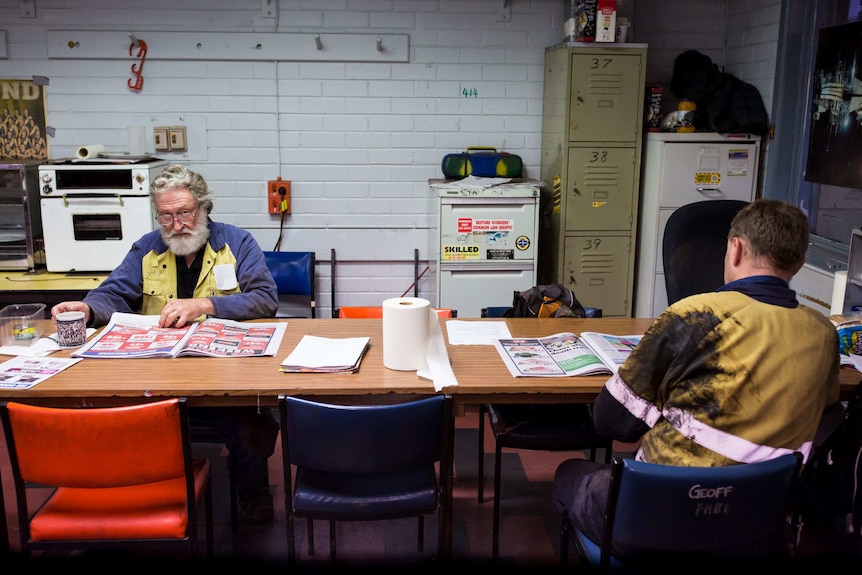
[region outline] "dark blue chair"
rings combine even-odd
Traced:
[[[264,251],[266,262],[272,274],[278,289],[279,299],[279,308],[275,316],[280,318],[299,317],[305,317],[316,318],[316,312],[315,267],[316,263],[315,252],[296,252]]]
[[[285,506],[289,564],[295,564],[295,537],[293,518],[307,518],[308,555],[314,554],[313,519],[330,521],[330,559],[336,560],[335,521],[360,521],[418,517],[418,550],[422,552],[424,543],[424,515],[437,513],[438,517],[438,559],[449,559],[451,543],[452,435],[453,431],[452,396],[441,395],[400,403],[351,406],[333,404],[282,395],[279,400],[285,485]],[[292,481],[291,466],[295,466],[295,475]]]
[[[792,542],[784,542],[782,535],[792,511],[792,496],[802,463],[801,453],[790,453],[769,461],[720,467],[690,467],[653,464],[627,459],[614,458],[602,541],[593,541],[575,527],[566,515],[562,519],[560,557],[563,564],[567,562],[569,540],[573,540],[581,561],[600,572],[642,572],[645,567],[667,567],[669,561],[682,570],[687,563],[696,571],[723,561],[734,562],[786,558],[793,554]]]

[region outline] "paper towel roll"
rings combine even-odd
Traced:
[[[142,126],[129,126],[128,128],[129,154],[133,156],[140,156],[146,154],[146,127]]]
[[[100,144],[93,144],[79,147],[76,152],[76,157],[80,159],[90,159],[98,157],[99,154],[105,150],[104,146]]]
[[[427,364],[427,355],[432,317],[437,322],[436,313],[430,305],[430,301],[420,298],[403,297],[384,300],[382,307],[383,315],[382,321],[383,331],[383,363],[386,368],[403,371],[413,371],[425,368]]]
[[[837,270],[834,275],[833,287],[830,305],[831,305],[830,312],[831,315],[842,315],[844,312],[844,304],[847,279],[847,270]]]

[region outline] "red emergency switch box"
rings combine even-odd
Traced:
[[[283,180],[279,177],[276,181],[268,181],[267,187],[268,195],[268,210],[270,214],[290,213],[290,181]]]

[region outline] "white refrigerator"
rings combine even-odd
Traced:
[[[760,137],[746,134],[730,135],[709,132],[681,133],[651,133],[647,134],[643,154],[643,173],[641,193],[634,317],[656,317],[668,306],[662,258],[662,238],[667,219],[677,208],[693,202],[726,199],[753,201],[756,196],[760,157]]]
[[[512,304],[514,291],[523,291],[535,285],[537,273],[540,182],[530,181],[526,183],[508,184],[482,189],[461,189],[451,184],[430,185],[438,198],[438,215],[435,251],[437,263],[437,307],[450,308],[456,311],[459,318],[481,318],[481,309],[490,306],[508,306]]]

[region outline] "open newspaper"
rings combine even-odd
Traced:
[[[540,338],[499,339],[495,341],[495,346],[507,367],[514,377],[534,376],[541,377],[562,377],[580,375],[609,374],[615,373],[624,362],[640,339],[642,335],[627,335],[623,336],[593,332],[582,332],[580,336],[573,333],[566,332]]]
[[[286,328],[286,322],[266,323],[240,322],[215,318],[209,318],[202,322],[193,322],[182,327],[158,327],[159,315],[142,315],[117,312],[113,314],[110,321],[101,332],[89,342],[71,354],[75,357],[86,358],[126,358],[191,356],[236,357],[273,356],[277,352]]]

